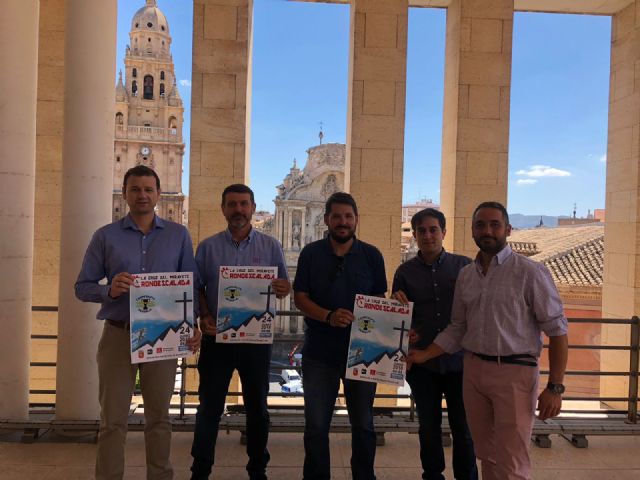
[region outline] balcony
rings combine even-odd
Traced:
[[[148,127],[144,126],[134,126],[116,125],[116,139],[129,139],[155,141],[159,141],[175,143],[179,143],[183,140],[177,129],[173,128]]]
[[[559,441],[550,449],[532,448],[533,480],[561,479],[566,480],[636,480],[640,475],[640,437],[598,437],[593,440],[588,449],[576,449],[569,442]],[[64,437],[50,432],[37,443],[24,445],[15,434],[0,435],[0,477],[4,480],[43,479],[49,480],[92,479],[96,447],[91,436],[81,437]],[[387,444],[377,448],[376,473],[379,479],[419,479],[421,474],[418,453],[418,439],[416,435],[405,433],[392,433],[387,435]],[[267,473],[269,477],[284,480],[301,478],[304,454],[301,433],[271,433],[269,443],[271,459]],[[216,452],[217,463],[213,479],[247,479],[244,468],[246,461],[245,447],[241,445],[239,432],[226,433],[220,430]],[[125,479],[145,479],[145,461],[143,432],[130,432],[127,439]],[[350,434],[331,433],[332,476],[336,479],[349,479]],[[171,457],[175,472],[175,480],[189,479],[190,451],[192,432],[174,432]],[[453,478],[451,467],[451,447],[445,449],[447,468],[445,472],[446,478]]]

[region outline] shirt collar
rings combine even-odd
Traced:
[[[497,262],[501,265],[502,264],[511,256],[512,252],[512,250],[509,244],[507,243],[503,249],[496,255]]]
[[[127,214],[122,220],[122,229],[131,229],[136,231],[140,231],[140,230],[136,223],[132,219],[130,214]],[[152,224],[152,231],[156,228],[165,228],[165,222],[159,216],[155,215]]]
[[[511,248],[508,242],[491,260],[490,264],[495,264],[502,265],[513,253]],[[475,264],[479,271],[482,271],[482,264],[480,258],[481,253],[480,250],[476,256]]]
[[[355,253],[359,248],[359,241],[354,234],[353,238],[353,242],[349,250],[345,255],[349,255]],[[324,240],[328,250],[334,255],[335,255],[330,239],[330,238],[329,234]]]
[[[448,254],[443,247],[440,253],[433,264],[430,264],[425,261],[420,250],[419,250],[417,255],[415,257],[419,259],[419,261],[426,265],[441,265],[445,258]]]
[[[252,227],[247,237],[239,243],[241,244],[247,242],[245,243],[251,244],[254,239],[256,235],[256,230]],[[224,232],[225,238],[226,238],[228,242],[235,244],[233,245],[239,244],[233,238],[233,237],[228,227]]]

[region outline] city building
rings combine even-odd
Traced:
[[[127,205],[122,196],[123,176],[128,169],[137,165],[145,165],[155,169],[161,180],[161,197],[157,206],[158,214],[162,217],[181,223],[186,219],[182,189],[182,169],[184,146],[182,134],[183,120],[183,103],[178,90],[171,51],[171,39],[168,21],[155,2],[150,0],[136,12],[131,22],[130,42],[126,50],[124,76],[120,70],[116,91],[115,136],[113,166],[113,221],[127,214]]]

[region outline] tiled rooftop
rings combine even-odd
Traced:
[[[568,226],[548,228],[538,228],[522,230],[514,230],[509,238],[509,242],[514,250],[546,265],[549,269],[555,282],[559,284],[574,286],[590,286],[597,287],[602,286],[604,242],[604,225],[582,225],[580,226]]]

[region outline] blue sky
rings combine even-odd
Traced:
[[[514,213],[568,215],[576,202],[579,216],[604,206],[611,17],[516,13],[514,23],[510,132],[508,209]],[[288,172],[295,157],[301,167],[306,159],[306,148],[318,144],[318,132],[322,121],[325,142],[345,142],[346,129],[349,19],[349,7],[345,5],[291,2],[280,0],[255,0],[250,180],[259,209],[273,210],[275,188]],[[440,9],[412,9],[409,15],[404,202],[409,203],[424,198],[439,199],[446,10]],[[173,40],[172,51],[185,107],[184,137],[187,144],[184,170],[183,191],[188,192],[189,115],[192,35],[192,2],[185,0],[159,0],[159,6],[167,16]],[[119,0],[118,47],[117,70],[121,69],[132,16],[145,0]]]

